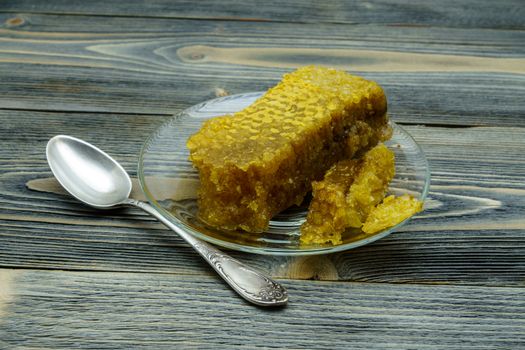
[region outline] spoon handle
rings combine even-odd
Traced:
[[[159,213],[157,209],[146,203],[133,199],[129,199],[125,203],[139,208],[152,215],[176,233],[194,248],[235,291],[248,301],[261,306],[275,306],[287,304],[288,298],[287,291],[283,286],[266,276],[262,273],[225,254],[211,245],[194,237],[170,221]]]

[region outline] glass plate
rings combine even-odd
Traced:
[[[347,230],[343,235],[343,243],[339,245],[319,245],[299,246],[300,227],[306,218],[307,204],[289,209],[273,218],[267,231],[261,234],[254,234],[217,230],[206,225],[196,218],[197,206],[196,199],[199,182],[197,173],[188,159],[189,154],[186,145],[188,137],[198,131],[203,121],[212,117],[239,111],[254,102],[264,92],[254,92],[229,96],[210,100],[191,107],[175,116],[163,124],[147,139],[141,151],[138,170],[140,184],[149,202],[159,210],[170,221],[183,228],[196,237],[217,245],[231,249],[261,254],[278,255],[307,255],[329,253],[351,249],[373,242],[386,236],[405,224],[407,220],[389,229],[368,236],[360,230]],[[392,123],[394,132],[391,140],[386,143],[396,154],[396,174],[389,188],[390,194],[400,194],[409,193],[423,201],[427,195],[430,177],[428,164],[424,154],[412,137],[398,125]]]

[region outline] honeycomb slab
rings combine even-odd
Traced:
[[[294,204],[300,204],[311,189],[312,181],[321,179],[325,173],[335,162],[361,153],[390,136],[391,131],[388,125],[386,98],[382,89],[378,84],[335,69],[307,66],[285,75],[280,83],[269,90],[249,107],[235,114],[213,118],[205,122],[197,133],[191,136],[187,143],[190,153],[190,159],[198,171],[201,183],[198,202],[200,219],[214,227],[229,230],[240,229],[250,232],[260,232],[265,230],[274,215]]]
[[[395,169],[394,153],[383,144],[379,144],[366,153],[359,159],[344,160],[337,163],[327,172],[322,181],[313,183],[313,197],[308,212],[306,221],[301,228],[301,243],[306,245],[331,243],[335,245],[341,243],[341,235],[349,227],[361,228],[372,210],[385,196],[388,186],[394,175]]]

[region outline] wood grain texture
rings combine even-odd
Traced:
[[[432,185],[426,211],[399,232],[374,244],[344,253],[320,257],[300,258],[272,257],[233,253],[237,257],[277,277],[286,278],[383,282],[449,283],[522,286],[525,281],[525,222],[521,214],[525,205],[525,161],[521,155],[525,145],[525,129],[496,127],[446,128],[405,126],[423,147],[431,164]],[[86,207],[60,192],[53,181],[45,159],[44,151],[47,140],[56,133],[72,134],[97,145],[115,157],[135,177],[138,152],[142,142],[165,117],[159,116],[21,111],[0,111],[0,136],[3,145],[0,154],[0,266],[13,267],[110,271],[142,271],[196,275],[213,273],[182,241],[154,220],[141,212],[131,209],[108,212],[100,212]],[[25,130],[21,134],[13,130]]]
[[[15,275],[15,270],[0,269],[0,327],[4,323],[8,316],[7,310],[12,302],[14,293],[13,290],[13,279]]]
[[[249,306],[215,277],[147,274],[99,273],[82,273],[21,270],[16,272],[9,304],[9,314],[0,330],[0,338],[7,348],[36,348],[137,349],[147,348],[164,349],[180,348],[225,349],[239,348],[334,349],[379,349],[392,348],[415,349],[516,349],[525,346],[525,290],[521,288],[442,286],[390,285],[359,283],[338,283],[307,281],[282,281],[290,291],[290,303],[286,308],[271,310]]]
[[[423,0],[317,1],[151,1],[5,0],[0,3],[0,253],[0,349],[235,349],[275,348],[298,349],[525,349],[525,157],[525,70],[525,7],[522,0],[440,1]],[[377,81],[386,89],[391,117],[406,127],[424,149],[431,164],[432,185],[425,211],[395,234],[368,246],[336,254],[296,258],[264,256],[231,252],[237,258],[283,280],[290,293],[290,305],[285,309],[263,310],[244,304],[185,243],[149,216],[131,208],[102,213],[86,207],[64,194],[53,180],[44,155],[46,140],[58,133],[70,134],[94,143],[115,157],[135,178],[137,157],[142,141],[167,117],[189,106],[216,96],[266,89],[277,82],[282,74],[304,63],[336,66]]]
[[[170,199],[175,200],[196,199],[199,185],[199,179],[181,179],[165,177],[155,177],[151,178],[146,176],[146,180],[148,183],[148,188],[155,193],[159,195],[155,197],[157,201],[167,200]],[[26,184],[26,186],[29,190],[54,193],[62,195],[67,195],[67,192],[54,177],[29,180]],[[148,200],[143,191],[141,190],[138,178],[131,178],[132,184],[132,189],[129,197],[142,201],[146,201]],[[162,191],[162,190],[168,188],[178,188],[176,192]]]
[[[223,48],[201,45],[187,46],[177,50],[177,54],[184,63],[190,63],[198,58],[208,63],[234,64],[263,67],[299,68],[304,62],[297,62],[297,57],[305,57],[313,64],[321,64],[322,61],[331,60],[334,68],[364,72],[485,72],[525,74],[525,58],[499,58],[417,53],[410,53],[383,51],[317,48]]]
[[[460,2],[449,0],[437,2],[429,0],[404,1],[400,0],[372,0],[364,2],[358,2],[339,0],[326,0],[321,2],[313,0],[303,1],[299,0],[285,1],[225,1],[217,2],[212,0],[198,1],[175,1],[155,0],[146,2],[137,0],[113,3],[100,0],[86,2],[81,0],[69,1],[65,0],[41,1],[37,2],[30,0],[9,0],[2,3],[1,11],[63,14],[89,14],[103,16],[169,17],[175,18],[222,19],[241,21],[248,21],[316,23],[366,24],[371,23],[389,24],[393,25],[444,26],[470,28],[524,28],[525,11],[520,0],[491,1],[487,0],[480,1],[468,0]]]
[[[525,58],[525,30],[470,30],[450,28],[424,28],[386,27],[379,25],[360,25],[350,26],[277,23],[258,23],[178,20],[174,19],[116,18],[109,21],[102,17],[37,15],[2,13],[0,19],[4,24],[0,32],[0,103],[3,108],[49,110],[90,111],[110,113],[170,114],[219,94],[263,90],[276,83],[282,74],[299,65],[316,63],[341,67],[377,81],[386,89],[391,113],[395,119],[404,123],[435,125],[490,125],[523,126],[525,110],[523,95]]]

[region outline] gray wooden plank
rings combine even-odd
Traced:
[[[1,11],[65,14],[86,14],[104,16],[123,16],[213,19],[224,19],[240,21],[274,21],[288,22],[365,24],[374,23],[397,25],[439,26],[474,28],[525,28],[523,19],[525,15],[524,9],[520,0],[491,1],[487,0],[481,1],[468,0],[460,2],[449,0],[437,2],[429,0],[406,1],[400,0],[372,0],[365,2],[357,2],[340,0],[310,1],[293,0],[284,2],[272,1],[225,1],[217,2],[212,0],[198,1],[173,1],[155,0],[146,2],[137,0],[116,3],[98,0],[88,2],[59,0],[46,1],[24,0],[3,1]]]
[[[404,285],[391,285],[368,283],[343,283],[282,280],[290,292],[290,303],[286,308],[271,310],[257,308],[247,304],[215,277],[170,275],[18,270],[0,270],[0,279],[3,283],[0,289],[0,340],[10,349],[48,348],[123,349],[219,348],[356,349],[517,349],[525,345],[525,288]]]
[[[277,277],[307,279],[366,281],[375,282],[411,282],[522,286],[525,278],[525,224],[522,214],[525,203],[525,161],[521,154],[525,148],[525,128],[483,127],[467,128],[447,128],[407,126],[408,130],[423,147],[431,164],[432,184],[426,211],[399,232],[374,244],[347,252],[327,256],[303,258],[273,257],[233,253],[237,257]],[[94,143],[113,155],[135,177],[138,152],[142,142],[166,116],[159,116],[85,113],[68,113],[2,110],[0,114],[0,137],[2,144],[0,151],[0,266],[9,267],[111,271],[142,271],[195,275],[213,273],[182,241],[145,214],[132,209],[110,212],[101,212],[85,207],[69,197],[57,194],[57,187],[48,179],[52,176],[45,160],[44,150],[47,139],[58,133],[71,134]]]
[[[400,121],[411,123],[459,125],[523,125],[525,110],[523,95],[525,58],[525,30],[471,30],[444,28],[413,28],[361,25],[349,26],[273,23],[253,23],[214,21],[207,22],[169,19],[115,18],[110,21],[103,17],[59,16],[24,14],[19,16],[3,13],[0,18],[4,28],[0,30],[0,73],[3,78],[0,84],[0,105],[5,108],[110,112],[115,113],[170,114],[220,93],[234,93],[263,90],[276,83],[283,73],[303,64],[324,64],[343,68],[377,81],[385,88],[389,99],[391,113]]]
[[[230,46],[244,38],[258,38],[257,43],[271,43],[278,47],[288,47],[290,43],[312,44],[309,48],[319,47],[319,41],[325,40],[329,43],[339,44],[334,47],[341,47],[345,44],[353,48],[367,48],[379,50],[405,51],[437,53],[464,55],[515,57],[522,57],[525,49],[521,43],[524,36],[523,30],[513,30],[482,28],[473,29],[457,28],[388,26],[380,23],[345,25],[329,24],[246,22],[231,22],[222,20],[204,21],[185,19],[162,19],[114,17],[109,22],[107,18],[81,15],[52,15],[28,13],[10,13],[0,11],[1,32],[4,38],[19,39],[35,39],[48,40],[47,44],[56,44],[51,39],[78,40],[145,39],[177,39],[186,40],[185,36],[202,37],[204,43],[213,44],[211,39],[236,38],[229,42]],[[281,44],[274,39],[287,40]]]

